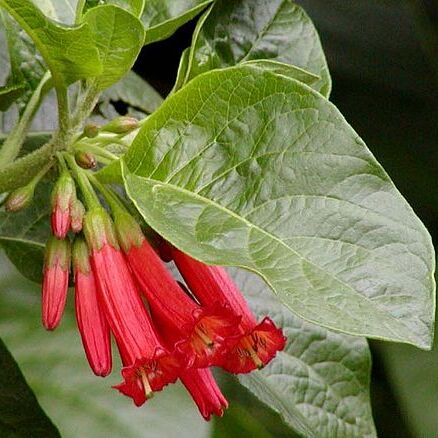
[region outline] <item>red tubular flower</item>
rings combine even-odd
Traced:
[[[75,305],[77,322],[86,355],[91,368],[96,375],[104,377],[110,373],[112,368],[111,345],[110,330],[104,315],[101,310],[98,302],[96,285],[93,272],[90,265],[88,247],[85,241],[81,238],[76,238],[73,247],[73,264],[75,284]]]
[[[228,408],[228,403],[216,382],[211,371],[207,368],[203,369],[192,369],[184,371],[181,375],[180,378],[184,385],[191,395],[204,419],[209,421],[212,414],[222,417],[224,409]]]
[[[119,212],[115,219],[116,229],[119,237],[119,241],[125,253],[130,267],[143,292],[148,300],[153,318],[160,329],[166,342],[175,346],[176,351],[186,358],[190,367],[200,368],[219,363],[217,358],[222,357],[226,338],[238,333],[236,328],[240,319],[230,312],[227,306],[213,305],[208,308],[201,307],[190,298],[181,288],[145,238],[137,222],[128,214]]]
[[[71,221],[70,211],[72,203],[76,198],[76,192],[74,180],[67,171],[63,171],[57,181],[52,193],[52,204],[51,225],[53,234],[60,239],[64,239],[65,238],[70,227]]]
[[[234,312],[242,316],[239,327],[240,335],[228,341],[229,349],[221,365],[226,370],[233,373],[247,373],[257,368],[261,368],[269,362],[275,356],[276,352],[284,348],[286,339],[283,335],[282,330],[276,327],[272,320],[266,316],[258,325],[255,317],[249,308],[242,294],[224,269],[217,266],[209,266],[192,258],[175,248],[171,248],[172,256],[180,272],[190,289],[202,304],[208,306],[211,301],[229,305]]]
[[[50,237],[46,245],[46,252],[43,273],[42,296],[42,323],[47,330],[53,330],[58,326],[64,311],[67,295],[69,274],[70,262],[70,244],[68,240],[60,240],[54,237]]]
[[[138,407],[153,395],[153,391],[159,391],[167,384],[175,381],[181,368],[178,361],[161,343],[152,325],[150,318],[138,293],[128,267],[117,243],[112,222],[105,210],[101,208],[95,208],[87,213],[84,220],[84,229],[87,242],[91,250],[91,264],[98,289],[98,298],[108,322],[123,356],[124,366],[121,373],[125,381],[116,387],[119,391],[132,398]]]

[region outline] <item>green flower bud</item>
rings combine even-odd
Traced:
[[[93,124],[87,124],[84,128],[84,135],[89,138],[93,138],[97,136],[99,132],[99,128],[97,125]]]
[[[10,193],[7,198],[5,202],[5,207],[6,211],[11,212],[16,212],[21,210],[29,206],[33,198],[34,194],[35,184],[29,184],[19,188]]]
[[[110,132],[118,134],[128,133],[138,128],[139,124],[137,119],[132,117],[122,116],[112,120],[112,121],[102,127],[102,131]]]
[[[75,158],[76,162],[81,168],[88,169],[94,168],[96,165],[96,160],[93,154],[92,154],[88,152],[84,152],[80,151],[75,154]]]

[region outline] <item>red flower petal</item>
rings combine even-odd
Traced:
[[[213,302],[218,302],[224,305],[228,305],[234,313],[242,316],[239,328],[241,334],[234,338],[225,340],[229,350],[220,366],[233,373],[246,373],[254,369],[263,367],[275,356],[276,352],[283,349],[285,345],[285,338],[282,333],[269,318],[265,318],[258,326],[256,319],[242,294],[225,270],[218,266],[209,266],[192,258],[175,248],[171,248],[174,261],[190,289],[203,305],[208,306]]]
[[[211,371],[207,368],[203,369],[192,369],[184,371],[180,377],[182,382],[189,392],[198,407],[201,414],[205,420],[209,421],[212,414],[222,417],[224,409],[228,408],[228,403],[216,382]]]
[[[43,275],[42,294],[42,323],[47,330],[54,330],[59,324],[63,314],[66,302],[68,286],[70,259],[70,246],[68,241],[61,240],[51,237],[47,243],[46,250],[46,257]]]
[[[96,375],[104,377],[108,375],[111,371],[112,365],[110,332],[109,326],[104,316],[99,307],[95,282],[92,270],[87,273],[82,273],[79,269],[75,269],[75,305],[77,322],[85,352],[91,368]]]
[[[51,217],[51,224],[52,232],[56,237],[63,240],[66,236],[70,227],[71,223],[70,211],[69,209],[65,210],[61,210],[60,208],[56,207],[52,212]]]
[[[133,365],[122,368],[122,375],[125,381],[120,384],[113,387],[125,395],[132,398],[136,406],[141,406],[145,401],[153,396],[153,392],[160,391],[163,387],[169,383],[174,383],[178,377],[181,367],[179,361],[165,350],[158,347],[152,358],[143,358],[137,359]]]
[[[193,301],[180,287],[148,242],[144,238],[139,246],[132,244],[126,254],[127,260],[143,292],[148,300],[153,318],[159,327],[163,337],[170,344],[175,344],[177,351],[187,358],[189,366],[204,367],[218,363],[218,355],[223,352],[225,338],[238,334],[237,326],[240,318],[230,311],[228,306],[213,305],[206,310]]]
[[[237,338],[228,340],[228,350],[220,366],[230,373],[247,373],[253,370],[262,368],[274,358],[277,352],[283,350],[285,346],[286,340],[281,329],[277,328],[274,323],[269,317],[265,317],[262,321],[251,330],[245,332]]]

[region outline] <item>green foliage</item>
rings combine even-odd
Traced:
[[[167,38],[173,34],[178,28],[201,12],[213,0],[181,0],[177,1],[169,0],[147,0],[141,19],[146,30],[145,44],[147,44]]]
[[[119,7],[111,5],[104,5],[92,9],[87,12],[83,18],[83,22],[89,25],[93,38],[99,52],[100,63],[102,67],[102,71],[94,80],[98,89],[101,90],[105,89],[117,82],[129,71],[138,55],[141,48],[144,37],[144,30],[140,21],[130,13]]]
[[[23,184],[60,150],[89,146],[103,161],[113,159],[114,145],[126,155],[96,173],[102,181],[123,184],[129,199],[150,226],[180,249],[207,263],[246,268],[232,272],[259,318],[269,314],[289,337],[287,347],[263,370],[240,376],[239,381],[274,411],[267,413],[306,437],[376,437],[369,400],[370,360],[367,342],[362,336],[407,343],[426,349],[431,348],[435,311],[434,256],[430,236],[368,148],[330,101],[331,80],[318,34],[302,8],[289,0],[98,0],[1,0],[3,23],[0,32],[0,110],[9,112],[3,117],[0,141],[0,193]],[[49,414],[53,416],[65,436],[134,436],[207,434],[187,394],[177,389],[167,390],[144,408],[136,411],[129,402],[89,373],[77,333],[71,307],[58,333],[49,336],[39,326],[39,294],[25,282],[16,291],[6,279],[8,267],[0,267],[0,328]],[[0,208],[0,244],[5,254],[26,278],[40,283],[45,243],[49,234],[51,174],[38,188],[32,206],[11,216]],[[57,432],[41,411],[0,340],[0,357],[3,373],[0,382],[0,435],[9,435],[33,432],[32,436],[57,436]],[[183,52],[173,90],[165,100],[141,77],[130,71],[143,45],[163,39],[210,6],[199,19],[190,47]],[[429,436],[436,429],[433,415],[424,415],[435,396],[418,374],[433,372],[434,361],[420,353],[416,372],[401,346],[382,348],[387,366],[394,369],[394,382],[404,406],[414,413],[413,427],[420,435],[425,422]],[[240,398],[213,433],[218,437],[228,433],[265,437],[282,436],[284,425],[272,430]],[[115,103],[141,119],[137,133],[99,132],[92,138],[82,137],[82,130],[96,103],[95,119],[116,117]],[[38,113],[35,122],[59,116],[56,133],[26,134],[43,97],[53,84],[57,88],[58,106],[52,98],[49,116]],[[19,119],[14,128],[3,122],[18,108]],[[419,385],[429,397],[417,399],[411,388]],[[13,404],[18,401],[28,407],[23,413]],[[19,388],[19,398],[11,396],[11,386]],[[173,421],[161,421],[171,410]]]
[[[102,101],[121,101],[133,108],[144,112],[145,113],[152,113],[160,106],[163,100],[156,90],[138,75],[132,71],[130,71],[116,84],[104,91],[102,97]]]
[[[331,89],[331,80],[323,51],[316,31],[310,19],[301,8],[290,0],[266,0],[254,2],[243,0],[230,1],[224,0],[218,0],[199,22],[193,38],[190,56],[190,64],[186,77],[186,81],[200,74],[213,69],[235,65],[245,61],[260,60],[267,60],[276,61],[302,68],[318,76],[319,80],[312,85],[318,91],[327,97]]]
[[[433,328],[434,309],[433,252],[428,233],[358,136],[345,121],[336,108],[320,95],[301,83],[285,77],[241,67],[209,72],[199,77],[168,99],[144,124],[125,157],[126,165],[125,186],[129,196],[149,224],[176,246],[208,263],[240,266],[259,273],[292,311],[305,319],[321,325],[348,333],[411,343],[429,349]]]
[[[59,433],[39,405],[33,393],[27,384],[18,366],[2,341],[0,339],[0,366],[2,371],[0,374],[0,434],[5,437],[22,436],[28,436],[45,438],[60,437]]]
[[[376,436],[369,404],[369,388],[371,361],[367,343],[365,339],[332,332],[299,319],[292,314],[273,297],[267,287],[257,276],[243,271],[235,270],[232,277],[245,293],[253,310],[260,320],[265,315],[270,315],[276,323],[283,327],[288,343],[284,351],[278,353],[277,358],[261,371],[239,376],[239,381],[269,406],[280,413],[284,421],[304,436],[311,437],[372,437]]]
[[[97,49],[89,26],[85,24],[78,27],[66,27],[49,19],[29,0],[1,0],[0,5],[8,11],[31,37],[51,72],[56,86],[65,86],[79,79],[97,75],[103,70],[99,58]]]
[[[0,212],[0,244],[8,257],[16,267],[26,278],[39,283],[41,282],[44,256],[44,247],[50,233],[50,198],[51,184],[47,183],[41,183],[37,188],[34,197],[34,202],[27,208],[19,212],[13,214],[9,214],[2,209]]]

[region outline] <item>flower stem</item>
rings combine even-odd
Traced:
[[[78,166],[73,156],[67,153],[64,153],[65,158],[71,170],[76,181],[77,182],[84,197],[85,202],[88,208],[91,209],[101,206],[98,198],[96,194],[89,181],[85,171]]]
[[[92,184],[94,185],[105,198],[111,208],[114,212],[121,211],[128,214],[128,211],[121,201],[114,192],[106,187],[90,172],[88,172],[87,175]]]

